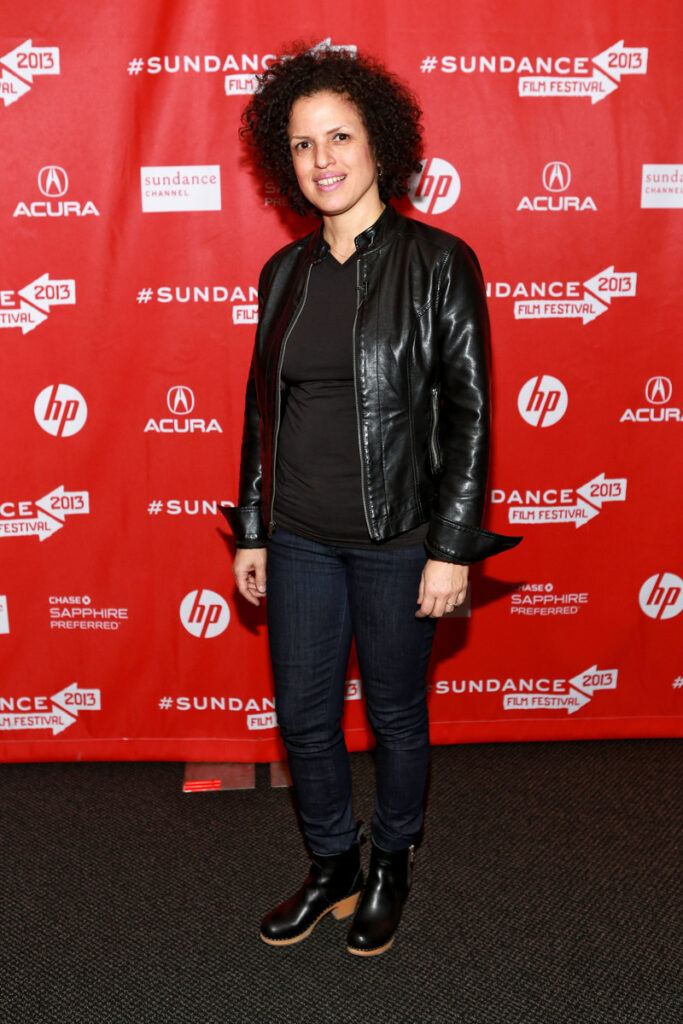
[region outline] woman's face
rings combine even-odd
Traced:
[[[337,216],[352,210],[363,219],[366,214],[370,225],[379,214],[381,207],[377,183],[377,167],[360,113],[352,102],[338,93],[324,91],[297,99],[292,107],[288,128],[293,165],[301,192],[324,216]]]

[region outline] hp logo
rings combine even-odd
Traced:
[[[230,612],[228,604],[221,595],[211,590],[204,589],[189,592],[183,599],[180,606],[180,618],[183,625],[190,634],[199,638],[211,638],[219,635],[224,632],[230,622]]]
[[[522,387],[518,396],[518,411],[526,422],[535,427],[546,427],[554,425],[562,418],[568,408],[568,396],[566,388],[558,378],[545,374],[530,378]]]
[[[77,389],[65,384],[59,384],[45,387],[37,396],[34,405],[34,415],[39,425],[48,433],[57,437],[66,437],[79,432],[87,420],[87,407],[85,399]]]
[[[425,213],[439,214],[451,208],[455,203],[460,195],[461,185],[457,170],[448,162],[439,158],[433,158],[422,162],[421,170],[411,178],[408,193],[410,200],[417,209]]]
[[[683,579],[673,573],[665,572],[650,576],[642,585],[639,594],[639,603],[642,611],[650,618],[663,620],[675,617],[683,610]]]

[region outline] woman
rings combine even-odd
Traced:
[[[374,60],[341,52],[301,50],[268,68],[244,114],[242,134],[255,149],[262,172],[276,181],[296,212],[318,212],[321,228],[280,250],[264,265],[259,284],[259,325],[247,388],[238,508],[224,508],[237,542],[233,571],[240,594],[257,606],[268,590],[268,628],[279,724],[312,863],[300,891],[265,916],[260,935],[268,944],[287,945],[305,938],[329,910],[339,919],[355,914],[346,946],[355,955],[377,955],[391,946],[410,884],[414,841],[421,828],[429,742],[425,676],[437,620],[465,600],[469,564],[519,542],[481,530],[488,455],[487,355],[488,321],[479,265],[472,251],[456,237],[401,216],[388,202],[406,193],[408,178],[420,168],[421,114],[410,92]],[[341,729],[346,665],[354,635],[370,723],[376,740],[376,794],[369,875],[363,888],[358,833],[352,811],[349,761]]]

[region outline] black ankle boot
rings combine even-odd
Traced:
[[[293,896],[270,912],[263,920],[260,934],[264,942],[274,945],[285,945],[295,943],[307,937],[321,918],[330,911],[340,920],[353,914],[363,883],[363,878],[360,862],[360,847],[357,841],[349,850],[341,854],[328,856],[314,855],[309,874],[301,889]]]
[[[414,847],[394,852],[385,851],[377,847],[373,841],[368,879],[348,936],[347,950],[355,955],[369,956],[381,954],[391,946],[400,920],[402,909],[410,888]]]

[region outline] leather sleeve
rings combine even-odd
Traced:
[[[490,332],[483,279],[476,255],[460,241],[443,262],[439,279],[435,320],[439,350],[440,377],[438,438],[441,452],[441,463],[426,543],[427,552],[435,559],[462,564],[469,564],[516,546],[522,538],[499,535],[481,528],[485,502],[488,470],[490,425],[489,380],[490,356]]]
[[[232,530],[237,548],[250,548],[265,547],[267,543],[267,533],[262,515],[261,502],[262,469],[260,447],[261,423],[256,393],[255,378],[256,345],[255,344],[246,389],[240,468],[239,495],[237,507],[220,506],[220,510],[227,520]],[[262,271],[259,283],[259,319],[263,306],[263,288],[264,272]]]

